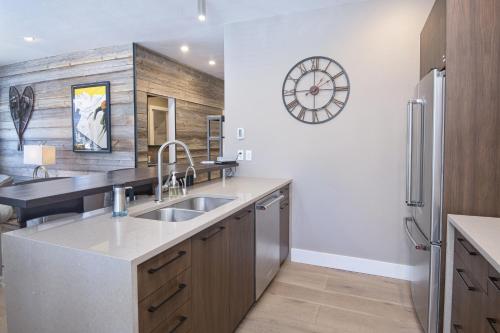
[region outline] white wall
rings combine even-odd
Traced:
[[[237,174],[246,176],[293,177],[292,244],[295,248],[403,264],[408,264],[408,252],[402,221],[407,212],[404,205],[405,106],[419,77],[419,34],[434,0],[373,0],[286,16],[230,24],[225,27],[225,73],[226,137],[225,156],[235,156],[237,149],[253,149],[253,161],[243,161]],[[339,116],[326,124],[310,125],[301,123],[290,116],[283,105],[281,95],[282,82],[289,69],[300,59],[317,55],[331,57],[342,65],[350,76],[351,92],[348,104]],[[236,127],[245,127],[247,138],[243,141],[236,140]]]

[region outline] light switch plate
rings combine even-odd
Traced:
[[[244,128],[237,128],[237,139],[239,140],[243,140],[245,137],[245,132]]]
[[[250,150],[246,150],[245,153],[245,160],[250,161],[252,160],[252,151]]]
[[[238,150],[237,155],[237,160],[244,160],[244,150]]]

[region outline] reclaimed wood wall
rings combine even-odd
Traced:
[[[196,162],[206,159],[206,114],[222,114],[224,103],[224,81],[220,79],[194,69],[151,51],[139,45],[135,45],[135,70],[137,134],[137,166],[147,165],[148,146],[147,141],[147,96],[150,95],[176,98],[177,109],[176,114],[176,138],[187,143]],[[178,149],[178,162],[183,162],[184,156],[183,150]]]
[[[24,144],[36,144],[43,143],[56,146],[57,164],[49,167],[52,176],[69,176],[131,167],[135,165],[134,143],[133,60],[132,45],[109,47],[34,60],[0,67],[0,173],[18,177],[31,176],[33,167],[23,165],[23,152],[17,151],[17,135],[11,118],[8,101],[9,86],[16,86],[20,92],[29,84],[33,87],[35,94],[34,112],[24,136]],[[112,153],[76,153],[72,151],[71,92],[71,85],[100,81],[111,81],[111,117]]]

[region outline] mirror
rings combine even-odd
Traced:
[[[169,110],[168,99],[162,97],[148,96],[147,104],[148,106],[148,146],[155,146],[160,145],[168,140]]]
[[[175,135],[176,131],[175,126],[176,104],[174,98],[157,96],[147,96],[147,135],[148,151],[153,153],[148,157],[148,164],[156,164],[156,160],[152,160],[150,156],[155,155],[155,151],[165,142],[171,140],[175,140]],[[171,163],[175,163],[175,149],[172,145],[169,149],[168,154],[165,154],[165,162]]]

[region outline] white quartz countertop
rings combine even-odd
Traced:
[[[500,218],[457,215],[449,215],[448,218],[449,223],[459,231],[480,253],[496,270],[500,272]]]
[[[272,179],[235,177],[227,180],[218,180],[197,185],[190,187],[187,197],[204,195],[209,196],[235,198],[231,202],[188,221],[174,223],[143,219],[134,217],[148,211],[163,207],[186,198],[182,197],[169,200],[167,192],[165,201],[160,204],[155,203],[152,197],[138,201],[129,208],[129,216],[112,218],[109,209],[83,214],[75,218],[60,220],[30,228],[22,229],[3,234],[2,237],[16,237],[49,245],[69,248],[103,255],[130,262],[136,265],[142,262],[190,237],[247,206],[252,204],[291,182],[291,179]]]

